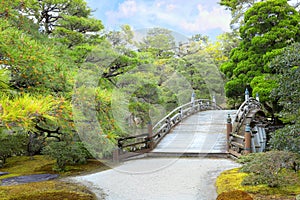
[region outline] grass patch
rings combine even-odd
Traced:
[[[221,173],[216,182],[217,189],[217,193],[220,194],[223,192],[228,192],[234,190],[239,190],[244,191],[250,194],[255,198],[253,199],[266,199],[264,200],[271,199],[283,199],[281,200],[288,199],[295,199],[296,195],[300,194],[300,183],[292,185],[288,185],[281,187],[277,188],[273,188],[266,186],[268,185],[246,186],[241,184],[243,180],[249,174],[245,173],[239,172],[240,168],[236,168],[234,169],[228,170]],[[299,171],[297,175],[300,179],[300,172]]]
[[[62,172],[53,171],[53,167],[55,166],[55,160],[43,155],[38,155],[33,157],[23,156],[18,156],[12,157],[7,159],[7,163],[5,164],[4,168],[0,168],[0,171],[11,173],[9,175],[0,176],[0,180],[6,178],[17,176],[35,174],[41,174],[45,173],[54,174],[60,174],[61,177],[76,175],[80,175],[80,174],[93,172],[106,170],[110,168],[101,162],[97,160],[91,159],[85,164],[77,165],[67,165],[66,170]]]
[[[49,158],[45,156],[36,156],[32,157],[24,156],[17,156],[9,158],[8,158],[3,168],[0,168],[0,171],[6,172],[10,172],[9,173],[8,175],[0,176],[0,180],[3,179],[11,177],[19,176],[24,175],[37,174],[48,173],[52,174],[56,173],[52,171],[52,166],[55,164],[55,160]]]
[[[63,182],[58,180],[56,180],[32,183],[23,184],[11,186],[0,186],[0,199],[7,200],[20,200],[34,199],[37,200],[45,200],[49,199],[54,200],[66,199],[71,200],[96,199],[95,196],[84,187],[76,184]],[[55,165],[55,161],[47,156],[39,155],[31,158],[26,156],[19,156],[8,158],[4,168],[0,168],[0,171],[5,172],[9,172],[9,174],[0,177],[0,183],[2,179],[18,176],[36,174],[45,174],[43,173],[56,174],[53,170],[53,166]],[[88,160],[87,164],[77,165],[69,165],[66,167],[66,171],[58,173],[62,177],[86,174],[89,173],[103,171],[110,168],[105,165],[97,160]]]
[[[47,181],[43,182],[38,182],[18,185],[12,186],[0,186],[0,199],[5,200],[13,200],[11,199],[18,200],[57,200],[65,199],[78,200],[94,200],[96,199],[95,195],[89,192],[85,187],[74,184],[58,181]]]

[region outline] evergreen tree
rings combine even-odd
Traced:
[[[254,4],[245,14],[244,20],[245,24],[240,29],[241,42],[240,42],[239,46],[231,51],[229,61],[225,63],[221,66],[221,70],[226,76],[228,81],[225,87],[226,96],[233,99],[236,99],[240,96],[242,96],[245,89],[247,87],[252,91],[253,95],[259,93],[261,101],[265,104],[266,108],[271,111],[276,103],[269,98],[271,90],[276,86],[276,82],[272,79],[270,74],[273,74],[269,67],[269,63],[274,57],[280,53],[281,49],[291,44],[300,40],[300,17],[298,12],[284,0],[269,0],[267,1]]]

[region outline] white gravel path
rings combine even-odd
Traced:
[[[98,199],[117,200],[215,200],[217,195],[216,193],[215,182],[216,178],[222,171],[239,166],[237,163],[229,159],[188,158],[172,159],[174,158],[146,158],[143,159],[128,161],[113,169],[89,175],[73,177],[69,180],[80,183],[88,187],[97,195]],[[102,195],[104,191],[106,195]]]

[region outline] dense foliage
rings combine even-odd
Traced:
[[[0,6],[0,159],[3,166],[7,157],[20,154],[33,155],[43,153],[51,156],[57,160],[58,169],[63,170],[66,164],[83,162],[89,157],[110,158],[119,137],[145,132],[148,123],[155,123],[177,106],[190,101],[192,92],[199,98],[209,98],[216,97],[217,103],[225,105],[224,95],[228,96],[228,103],[235,107],[241,102],[245,88],[248,87],[253,94],[258,93],[266,109],[290,126],[276,132],[272,135],[271,146],[279,150],[299,151],[299,65],[300,17],[298,12],[284,0],[252,1],[238,1],[222,0],[221,4],[227,6],[235,16],[233,23],[239,22],[239,33],[235,32],[221,34],[214,43],[208,37],[197,34],[180,42],[172,31],[162,28],[149,29],[136,40],[134,32],[129,25],[122,25],[118,31],[105,31],[101,21],[92,17],[92,11],[84,0],[18,0],[6,1],[2,0]],[[224,89],[224,77],[228,80]]]
[[[299,122],[299,76],[299,62],[300,18],[299,13],[296,9],[299,5],[290,6],[288,1],[283,0],[250,1],[228,0],[221,0],[220,4],[231,10],[233,18],[231,24],[234,32],[238,30],[241,40],[237,47],[231,49],[229,60],[221,65],[221,70],[225,75],[228,80],[225,86],[225,93],[229,100],[228,102],[233,108],[240,104],[243,99],[243,95],[245,88],[249,89],[253,96],[259,94],[260,100],[263,104],[265,110],[269,111],[276,123],[280,121],[286,126],[270,134],[269,148],[274,150],[266,153],[252,154],[241,158],[239,162],[243,163],[242,171],[248,174],[243,180],[242,184],[249,185],[261,185],[265,184],[271,187],[280,187],[293,184],[298,181],[296,172],[299,170],[299,141],[300,135]]]
[[[295,43],[291,45],[283,50],[280,55],[273,59],[270,65],[272,70],[276,71],[276,79],[278,83],[278,87],[273,90],[272,94],[273,98],[278,99],[278,105],[282,108],[278,114],[278,117],[284,122],[288,124],[282,129],[277,130],[276,132],[272,133],[270,142],[271,148],[279,150],[286,150],[298,153],[300,153],[300,111],[300,105],[299,101],[300,95],[300,83],[299,79],[300,75],[300,59],[299,55],[300,45],[299,43]]]
[[[84,162],[90,155],[99,158],[109,158],[116,147],[117,138],[143,131],[149,122],[155,123],[167,113],[179,105],[190,101],[191,95],[194,89],[197,98],[210,98],[215,95],[218,102],[223,103],[223,79],[218,70],[219,65],[227,60],[230,48],[235,42],[228,33],[215,43],[210,42],[207,36],[195,35],[184,43],[176,41],[173,32],[163,28],[148,29],[143,38],[138,41],[134,40],[135,34],[129,25],[122,25],[119,31],[105,31],[101,21],[92,17],[92,11],[84,0],[13,0],[9,2],[2,0],[0,6],[0,114],[1,166],[7,157],[20,154],[33,155],[43,153],[51,156],[57,160],[58,170],[63,170],[66,164]]]
[[[96,20],[90,17],[91,9],[87,7],[85,1],[26,1],[15,0],[10,2],[6,1],[2,1],[0,8],[1,21],[0,24],[0,67],[0,83],[1,94],[0,101],[0,112],[1,146],[6,152],[1,151],[2,162],[5,162],[5,157],[20,154],[26,154],[33,155],[40,152],[52,140],[59,142],[64,140],[64,135],[69,135],[68,139],[70,144],[73,139],[75,129],[72,120],[71,93],[75,75],[83,56],[87,53],[87,49],[92,48],[92,44],[99,35],[91,36],[91,32],[97,32],[103,28],[100,20]],[[76,40],[81,42],[72,45],[68,42],[72,34],[82,35],[83,40]],[[89,44],[91,46],[84,51],[81,46]],[[61,34],[63,30],[69,34]],[[66,15],[72,15],[72,19]],[[13,140],[15,143],[8,143]]]
[[[244,24],[239,28],[241,40],[242,39],[237,48],[234,48],[231,52],[229,61],[225,63],[220,67],[228,79],[228,81],[225,86],[226,96],[237,101],[241,101],[240,97],[241,97],[246,87],[251,89],[253,96],[258,93],[262,102],[264,103],[266,108],[271,112],[276,110],[276,101],[270,97],[270,93],[277,85],[276,81],[271,78],[274,73],[269,67],[270,61],[280,53],[283,48],[291,44],[300,40],[300,29],[299,25],[300,17],[298,12],[284,0],[268,0],[270,1],[256,3],[251,8],[246,11],[244,18]]]
[[[241,170],[243,172],[249,173],[249,175],[243,180],[243,184],[248,185],[255,185],[266,184],[270,187],[279,187],[283,186],[287,184],[294,184],[300,180],[295,180],[289,177],[291,172],[296,174],[299,169],[300,165],[300,158],[299,154],[294,153],[286,151],[268,151],[270,152],[253,154],[249,156],[243,157],[239,161],[244,164]]]
[[[278,99],[278,104],[283,108],[279,114],[279,116],[284,122],[289,123],[299,123],[300,119],[300,101],[299,103],[300,95],[300,79],[299,81],[300,73],[300,58],[299,53],[300,47],[300,43],[295,43],[282,50],[282,52],[270,63],[271,69],[275,71],[276,75],[275,77],[278,83],[278,87],[275,88],[272,93],[273,98]]]

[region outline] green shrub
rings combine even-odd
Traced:
[[[87,154],[86,150],[81,142],[76,142],[70,143],[63,141],[59,141],[61,142],[52,142],[42,150],[43,155],[48,155],[53,158],[56,159],[57,168],[53,170],[64,171],[67,164],[85,164],[89,155]]]
[[[288,125],[281,129],[276,130],[271,136],[270,143],[271,148],[275,150],[285,150],[297,153],[300,153],[300,122],[299,124],[289,125]]]
[[[254,155],[250,154],[248,158],[243,157],[244,163],[245,163],[241,170],[243,172],[249,173],[249,175],[243,180],[242,184],[247,185],[253,185],[266,184],[271,187],[279,187],[288,184],[293,184],[296,180],[292,177],[297,177],[295,173],[299,170],[300,162],[300,158],[299,154],[294,153],[285,151],[269,151],[271,152],[261,153]]]
[[[0,167],[3,167],[6,161],[6,159],[14,155],[21,155],[26,153],[27,144],[28,138],[27,134],[21,133],[4,133],[4,131],[0,130]]]
[[[244,155],[238,158],[237,162],[243,164],[245,164],[251,162],[255,159],[259,159],[260,157],[264,156],[264,153],[250,153],[252,154]]]

